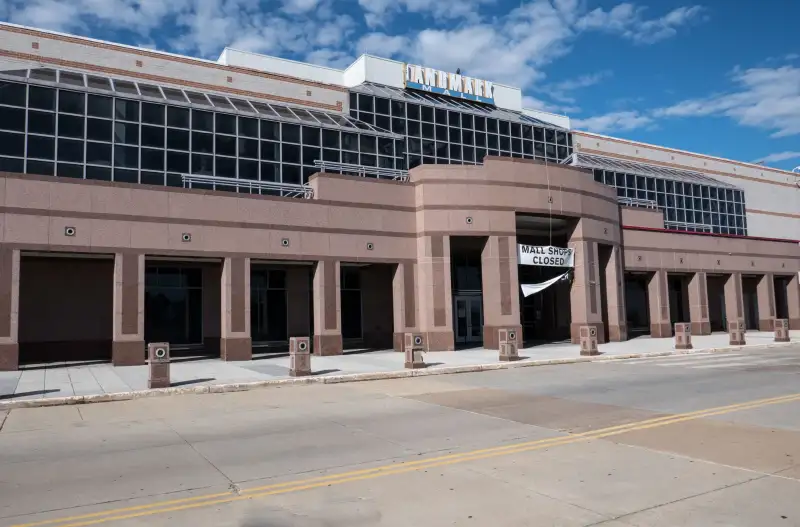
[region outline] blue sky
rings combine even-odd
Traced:
[[[345,66],[364,51],[452,71],[458,68],[470,75],[522,87],[528,106],[570,115],[576,128],[745,161],[765,160],[767,165],[788,169],[800,165],[800,46],[792,20],[800,20],[800,3],[794,0],[726,1],[645,0],[641,3],[610,0],[162,0],[0,0],[0,18],[8,21],[212,59],[226,46],[338,67]]]

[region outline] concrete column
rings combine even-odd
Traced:
[[[20,250],[0,246],[0,371],[14,371],[19,369],[19,348],[18,337],[19,303],[20,259]]]
[[[759,314],[758,326],[760,331],[774,331],[774,322],[776,315],[775,295],[774,286],[774,275],[771,273],[766,273],[760,277],[757,288],[758,316]]]
[[[667,279],[667,272],[664,270],[660,270],[653,273],[648,284],[648,291],[651,337],[656,338],[668,338],[672,337],[672,331],[670,315],[669,293]]]
[[[598,244],[594,242],[580,241],[570,241],[568,246],[575,250],[575,260],[574,277],[570,293],[571,317],[571,325],[570,330],[572,343],[580,343],[580,326],[593,326],[597,328],[598,342],[603,342],[605,333],[602,319],[601,296],[599,274]]]
[[[203,340],[205,352],[211,355],[219,355],[220,353],[221,293],[221,279],[222,265],[214,263],[205,265],[202,269],[202,288],[203,310]]]
[[[362,332],[364,346],[377,349],[387,349],[393,346],[393,303],[391,299],[393,291],[393,277],[394,271],[393,266],[382,264],[374,264],[361,269],[362,321]]]
[[[220,355],[224,361],[246,361],[252,359],[252,348],[250,310],[250,259],[242,257],[224,258],[220,284],[221,308]]]
[[[417,298],[419,302],[419,318],[418,322],[420,329],[425,335],[426,346],[428,351],[450,351],[455,349],[453,328],[452,299],[450,245],[450,237],[444,235],[421,236],[417,240],[418,269],[417,276]]]
[[[483,331],[484,347],[488,349],[499,349],[498,330],[504,328],[516,330],[517,334],[521,336],[517,252],[516,236],[488,236],[481,255],[482,277],[483,311],[484,322]]]
[[[609,340],[614,342],[627,341],[627,326],[624,281],[624,271],[622,261],[622,250],[620,246],[615,245],[611,247],[610,256],[604,271],[605,275],[606,294],[608,314],[608,328]]]
[[[787,297],[789,321],[790,330],[800,330],[800,272],[792,276],[787,285]]]
[[[116,366],[140,365],[145,363],[144,320],[144,290],[145,258],[144,254],[127,253],[123,254],[115,254],[114,267],[113,302],[114,309],[113,320],[112,363]]]
[[[708,290],[707,277],[705,272],[696,272],[690,279],[688,288],[689,298],[690,318],[692,335],[707,335],[711,334],[711,329],[708,300]]]
[[[310,337],[312,333],[311,324],[311,314],[310,303],[311,299],[310,280],[310,268],[303,266],[288,267],[286,273],[286,280],[288,311],[287,315],[288,319],[288,337],[302,337],[306,336]]]
[[[741,273],[731,273],[727,278],[724,286],[725,308],[726,319],[729,324],[731,321],[744,320],[744,310],[742,286],[742,278]]]
[[[343,349],[341,329],[341,293],[340,289],[341,271],[340,261],[318,261],[315,267],[313,279],[313,302],[314,330],[313,353],[317,355],[339,355],[343,353]]]
[[[404,333],[409,332],[414,333],[419,332],[417,290],[417,266],[415,262],[409,261],[395,265],[392,284],[393,326],[394,330],[393,337],[393,349],[399,352],[404,351]]]

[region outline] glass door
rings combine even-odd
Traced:
[[[481,343],[483,339],[482,330],[483,323],[482,312],[482,296],[456,296],[454,300],[455,343],[460,344]]]

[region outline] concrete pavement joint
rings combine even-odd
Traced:
[[[172,395],[222,393],[245,391],[267,387],[289,385],[330,384],[454,374],[543,366],[598,362],[607,362],[643,358],[652,358],[703,353],[721,353],[745,350],[787,347],[799,344],[795,341],[787,343],[776,343],[702,349],[629,354],[608,356],[600,355],[588,357],[584,356],[556,359],[526,359],[514,362],[437,367],[423,369],[302,377],[187,387],[177,387],[98,394],[44,398],[14,401],[0,401],[0,410],[86,404],[131,400],[142,398]]]

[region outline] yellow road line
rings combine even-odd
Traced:
[[[800,393],[757,400],[640,421],[567,436],[563,436],[446,455],[394,465],[389,465],[256,487],[241,491],[239,495],[233,496],[228,492],[165,501],[149,504],[17,525],[11,527],[36,527],[46,525],[57,525],[61,527],[82,527],[107,522],[177,511],[305,490],[338,484],[398,474],[435,467],[559,446],[682,422],[754,408],[800,400]]]

